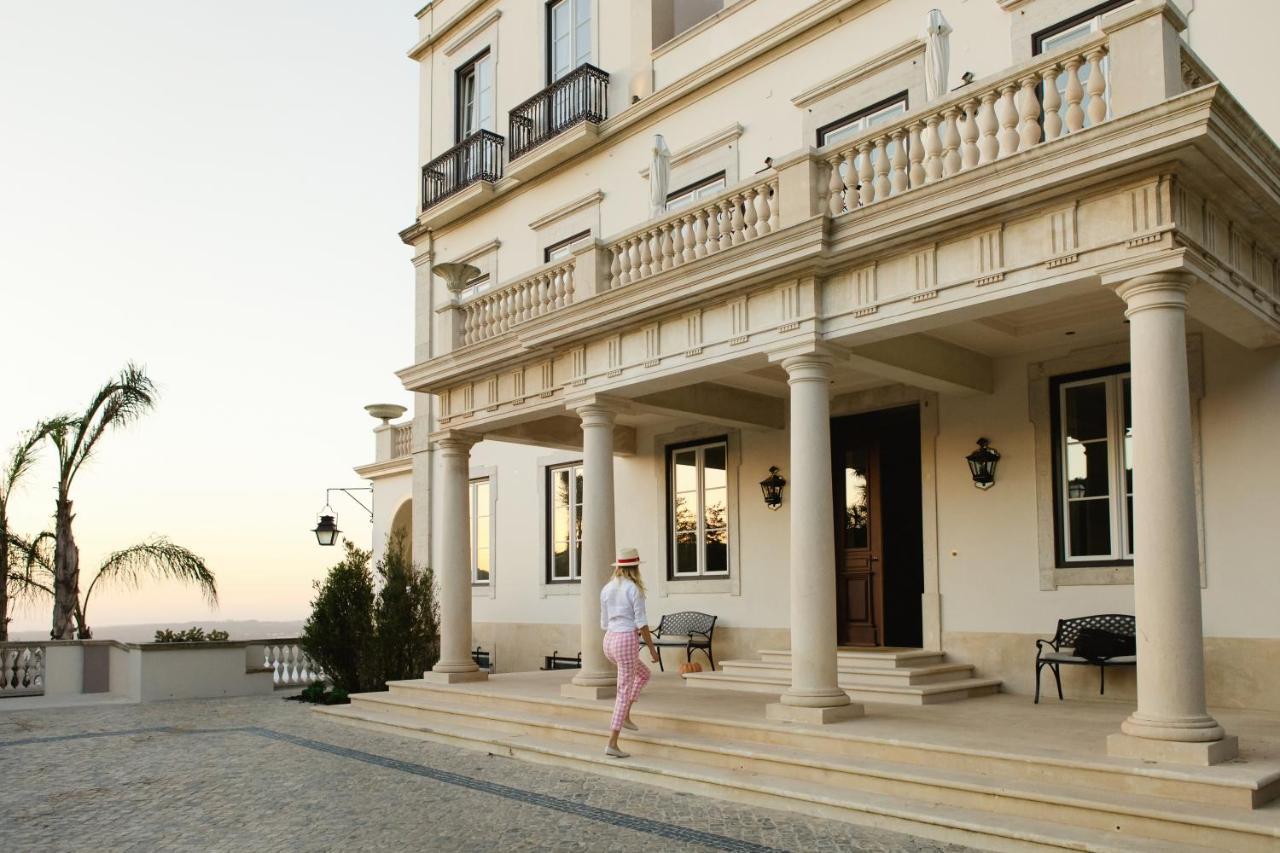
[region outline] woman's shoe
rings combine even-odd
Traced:
[[[624,720],[622,723],[622,727],[629,730],[634,731],[639,731],[639,727],[633,722],[629,720]]]
[[[612,746],[607,746],[605,752],[607,756],[620,759],[629,758],[630,754],[624,752],[619,748]]]

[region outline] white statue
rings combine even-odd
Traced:
[[[926,30],[925,69],[926,94],[928,101],[933,101],[945,95],[948,91],[947,80],[949,68],[949,35],[953,30],[938,9],[933,9],[928,14]]]
[[[652,159],[649,177],[650,185],[650,218],[662,216],[666,211],[666,203],[669,190],[670,174],[670,158],[671,154],[661,134],[655,134],[652,150]]]

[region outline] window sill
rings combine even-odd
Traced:
[[[720,593],[734,593],[738,590],[733,577],[726,576],[711,578],[671,578],[666,581],[664,591],[666,595]]]
[[[1061,567],[1053,569],[1054,583],[1057,587],[1066,586],[1109,585],[1132,585],[1134,569],[1131,564],[1118,564],[1107,566],[1088,566]]]
[[[540,584],[540,593],[541,597],[557,596],[576,596],[580,595],[581,584],[580,581],[571,581],[551,583],[544,581]]]

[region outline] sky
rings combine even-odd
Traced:
[[[155,411],[100,441],[94,460],[78,475],[73,493],[84,586],[106,553],[161,534],[203,556],[217,575],[221,605],[211,612],[195,590],[171,584],[94,594],[90,624],[305,618],[315,579],[338,557],[337,549],[320,549],[311,533],[327,487],[366,485],[350,469],[374,459],[373,421],[361,407],[374,402],[411,403],[392,372],[412,361],[412,267],[396,232],[413,222],[416,187],[416,67],[404,54],[415,41],[417,0],[220,0],[211,4],[184,0],[0,0],[0,450],[42,417],[83,410],[98,387],[131,359],[143,365],[161,390]],[[28,536],[51,527],[55,477],[48,450],[11,502],[15,527]],[[371,528],[357,505],[335,495],[340,527],[367,546]],[[50,607],[17,612],[14,630],[47,629]]]

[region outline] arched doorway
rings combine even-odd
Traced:
[[[390,534],[392,541],[399,535],[403,555],[408,562],[413,563],[413,542],[412,499],[407,499],[398,508],[393,518],[390,530]]]

